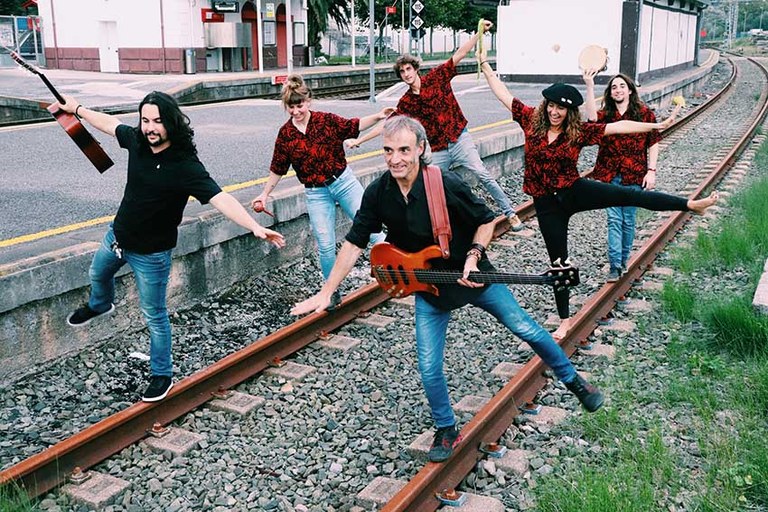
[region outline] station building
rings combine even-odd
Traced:
[[[702,12],[708,4],[699,0],[502,0],[498,6],[497,69],[502,80],[518,82],[581,82],[581,71],[578,65],[578,59],[582,49],[590,45],[597,45],[606,49],[608,56],[607,69],[595,79],[604,82],[621,71],[639,82],[697,65]]]
[[[47,68],[126,73],[191,73],[201,71],[234,71],[259,70],[307,65],[310,57],[308,46],[308,0],[38,0]]]

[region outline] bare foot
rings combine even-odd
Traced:
[[[719,197],[718,191],[713,191],[709,197],[703,199],[693,200],[688,200],[687,205],[688,209],[693,213],[698,215],[702,215],[705,213],[706,209],[713,205],[718,201]]]
[[[563,339],[568,333],[570,329],[571,325],[571,318],[561,319],[561,323],[554,333],[551,334],[553,338],[558,341]]]

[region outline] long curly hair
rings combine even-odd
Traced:
[[[569,142],[576,142],[580,136],[581,130],[581,117],[578,108],[574,107],[568,107],[566,116],[563,122],[562,129]],[[546,137],[550,124],[547,112],[547,106],[551,101],[545,98],[535,109],[532,120],[532,126],[533,134],[540,137]]]
[[[283,85],[281,93],[281,98],[283,105],[286,109],[290,106],[300,104],[311,99],[312,97],[312,91],[306,84],[301,76],[297,74],[292,74],[287,77],[286,81]]]
[[[642,105],[638,92],[637,87],[633,80],[628,76],[621,72],[610,79],[605,89],[602,101],[602,108],[606,113],[607,119],[613,119],[618,110],[615,100],[611,97],[611,87],[615,79],[622,79],[627,85],[631,93],[629,97],[628,107],[626,113],[628,119],[638,121],[642,121],[641,111]]]
[[[162,123],[167,132],[168,139],[171,143],[171,147],[175,150],[197,156],[197,149],[194,140],[194,131],[190,125],[190,120],[188,116],[182,112],[176,100],[168,94],[158,91],[153,91],[145,96],[139,105],[138,111],[140,116],[144,105],[149,104],[157,106]],[[139,120],[139,124],[136,128],[139,138],[144,149],[149,150],[149,145],[146,140],[141,131],[141,120]]]

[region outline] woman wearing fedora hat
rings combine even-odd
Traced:
[[[553,84],[542,91],[544,100],[535,108],[526,105],[512,95],[495,74],[486,60],[485,51],[480,51],[477,57],[489,85],[496,96],[512,113],[513,119],[521,125],[525,135],[525,163],[523,191],[532,196],[538,217],[538,222],[552,265],[566,264],[568,259],[567,233],[570,216],[579,212],[616,206],[636,206],[655,211],[678,210],[701,214],[718,200],[717,192],[704,199],[694,200],[662,193],[642,190],[581,178],[577,170],[577,162],[581,149],[586,146],[599,144],[604,136],[635,133],[645,133],[666,128],[674,122],[673,116],[660,123],[650,123],[625,120],[608,124],[581,121],[578,107],[584,102],[576,87],[561,83]],[[552,336],[562,338],[569,330],[569,290],[555,290],[555,298],[559,315],[563,322]]]

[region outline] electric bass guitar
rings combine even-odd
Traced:
[[[47,105],[47,109],[101,174],[115,164],[90,133],[83,125],[78,117],[52,105]],[[39,76],[60,104],[64,104],[65,100],[50,82],[44,74],[25,61],[15,52],[11,51],[10,56],[21,66],[35,75]]]
[[[405,252],[388,243],[380,243],[373,246],[370,256],[371,273],[383,290],[392,297],[397,298],[404,297],[419,291],[439,295],[437,284],[455,284],[463,275],[462,271],[432,269],[429,260],[441,258],[442,253],[438,245],[429,246],[416,253]],[[469,273],[469,280],[485,284],[528,284],[551,285],[558,289],[579,285],[580,281],[578,268],[570,266],[552,268],[540,274],[529,274],[498,272],[485,272],[477,271]]]

